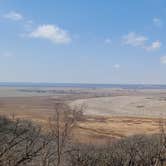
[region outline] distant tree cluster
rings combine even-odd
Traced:
[[[114,143],[105,145],[87,145],[83,144],[75,143],[71,140],[71,136],[73,128],[77,125],[77,122],[83,118],[83,108],[78,108],[72,109],[67,105],[63,103],[55,103],[55,113],[53,117],[49,119],[48,131],[43,131],[41,127],[32,122],[24,120],[14,119],[16,118],[11,119],[4,117],[0,116],[0,166],[166,166],[166,135],[164,131],[164,125],[165,124],[161,123],[161,133],[154,135],[138,135],[122,139]]]

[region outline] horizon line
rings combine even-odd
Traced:
[[[78,84],[87,85],[151,85],[151,86],[155,85],[153,86],[158,85],[165,85],[166,87],[166,83],[96,83],[80,82],[81,83],[77,82],[72,83],[70,82],[50,82],[38,81],[40,82],[31,81],[25,82],[27,81],[17,81],[19,82],[12,81],[14,82],[10,81],[0,81],[0,84],[70,84],[71,86],[71,84],[75,85],[73,84],[78,85]]]

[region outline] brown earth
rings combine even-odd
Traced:
[[[85,116],[84,120],[79,122],[77,127],[74,131],[74,138],[80,142],[93,143],[103,143],[107,141],[112,141],[123,137],[130,136],[136,134],[151,134],[159,132],[159,122],[161,118],[165,119],[166,111],[166,91],[156,90],[146,90],[142,91],[128,90],[115,90],[107,89],[101,90],[86,89],[82,90],[78,89],[74,90],[68,89],[63,90],[63,89],[54,90],[55,94],[50,91],[45,94],[41,94],[41,93],[45,93],[45,91],[34,91],[32,96],[30,91],[19,91],[19,92],[15,89],[0,89],[0,114],[2,115],[11,116],[15,115],[15,117],[20,118],[29,119],[41,124],[47,124],[49,117],[53,116],[54,112],[54,102],[58,100],[64,100],[73,105],[83,103],[87,104],[87,107],[85,111]],[[36,95],[35,93],[39,93],[41,95]],[[161,117],[161,111],[164,114]],[[12,95],[10,94],[12,91]]]

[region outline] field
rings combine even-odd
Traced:
[[[38,88],[16,87],[0,87],[0,115],[14,116],[13,115],[19,118],[30,119],[38,123],[43,124],[48,122],[49,117],[53,116],[54,112],[54,102],[58,100],[62,100],[66,102],[73,107],[83,105],[85,106],[85,116],[84,120],[79,122],[78,127],[74,131],[74,138],[80,142],[84,142],[103,143],[112,140],[136,134],[149,134],[159,132],[159,121],[166,118],[166,90],[144,89],[145,90],[137,89],[124,89],[98,88],[100,89],[92,88],[46,88],[42,87]]]

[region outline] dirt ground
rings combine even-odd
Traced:
[[[72,106],[84,104],[87,105],[85,112],[85,116],[84,120],[79,122],[77,127],[74,131],[74,138],[80,142],[93,143],[103,143],[107,141],[111,141],[128,136],[136,134],[151,134],[156,133],[160,131],[159,125],[159,121],[166,119],[166,91],[156,90],[142,90],[138,91],[132,90],[113,90],[109,89],[99,90],[86,89],[82,90],[78,89],[74,90],[69,89],[54,91],[54,93],[46,91],[32,91],[33,95],[31,95],[31,91],[18,91],[15,89],[9,89],[5,90],[0,88],[0,114],[3,115],[12,116],[14,115],[19,118],[29,119],[41,124],[47,124],[49,117],[53,116],[54,110],[54,102],[58,100],[63,100],[65,97],[65,101],[72,105]],[[36,95],[35,93],[40,93],[40,95]]]
[[[152,95],[140,95],[122,96],[104,97],[96,98],[84,99],[80,99],[76,100],[71,104],[76,105],[80,105],[84,104],[87,105],[86,114],[100,115],[109,116],[121,116],[136,117],[140,117],[159,118],[166,117],[166,94],[165,96],[159,95],[154,95],[150,94]]]

